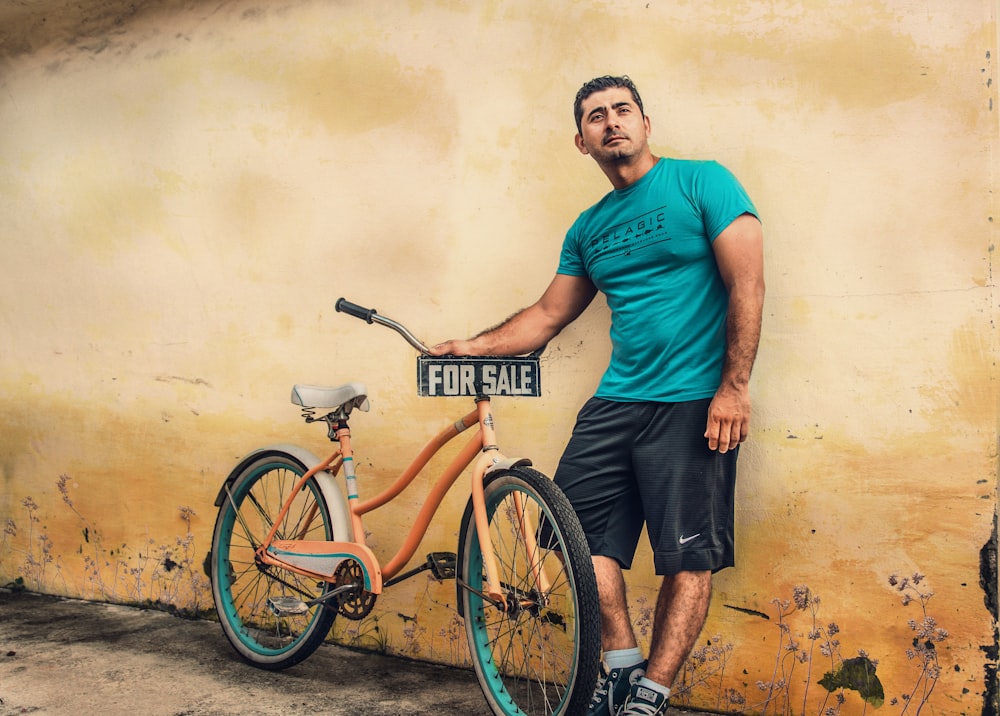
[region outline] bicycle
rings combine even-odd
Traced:
[[[295,385],[291,396],[307,423],[326,423],[328,438],[339,445],[324,461],[296,445],[280,445],[253,450],[231,471],[214,501],[219,510],[209,558],[214,603],[226,637],[241,657],[255,666],[276,671],[292,666],[311,655],[325,639],[337,615],[357,621],[369,614],[382,590],[428,570],[438,580],[455,579],[458,612],[463,618],[472,663],[491,711],[500,716],[582,713],[593,693],[600,659],[600,629],[596,582],[587,543],[573,508],[557,486],[531,466],[531,460],[505,457],[498,448],[490,395],[539,395],[539,356],[496,358],[434,357],[402,324],[340,298],[336,311],[393,329],[422,354],[417,358],[419,395],[474,397],[475,409],[438,432],[386,490],[364,502],[360,499],[349,422],[354,412],[370,409],[365,384],[354,382],[335,387]],[[363,517],[394,499],[411,484],[441,447],[473,426],[479,429],[436,479],[399,551],[383,564],[366,543]],[[462,517],[457,552],[431,552],[423,564],[404,572],[445,495],[468,466],[472,465],[471,493]],[[343,473],[346,501],[335,476]]]

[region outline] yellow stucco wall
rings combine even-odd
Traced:
[[[998,391],[993,215],[998,127],[994,86],[997,2],[982,0],[843,0],[676,2],[231,2],[63,3],[57,0],[0,7],[0,585],[20,579],[28,589],[112,601],[153,601],[191,612],[211,607],[200,563],[210,543],[216,490],[234,462],[253,447],[281,440],[326,450],[322,429],[304,426],[286,397],[292,383],[368,382],[374,410],[354,421],[365,493],[385,485],[422,441],[467,404],[414,397],[412,352],[393,335],[333,313],[341,294],[403,321],[428,342],[474,332],[535,299],[553,273],[563,231],[608,185],[594,164],[572,147],[571,97],[582,82],[600,73],[629,73],[642,90],[658,154],[720,160],[742,178],[765,220],[768,289],[762,343],[754,378],[755,424],[742,456],[738,514],[738,568],[719,574],[709,622],[676,702],[734,711],[822,709],[827,693],[816,683],[832,666],[863,651],[877,663],[888,712],[910,692],[934,714],[979,714],[996,657],[996,624],[983,599],[997,585],[981,572],[981,551],[995,534]],[[606,359],[607,310],[599,302],[548,348],[542,399],[497,401],[506,453],[527,455],[551,474],[580,403],[590,394]],[[336,639],[451,664],[468,660],[453,613],[453,586],[418,577],[387,592],[364,623],[336,622]],[[920,682],[920,658],[907,658],[922,611],[887,581],[891,574],[925,574],[926,611],[949,636],[935,645],[940,678]],[[397,544],[414,503],[410,498],[369,525],[380,554]],[[427,539],[427,549],[453,549],[464,495],[452,494]],[[656,584],[648,569],[630,574],[631,594],[643,638]],[[860,695],[847,690],[843,713],[861,713]],[[829,638],[840,640],[831,658],[820,653]]]

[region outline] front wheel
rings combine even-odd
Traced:
[[[256,666],[272,670],[287,668],[305,659],[323,642],[336,616],[336,606],[320,602],[301,613],[290,614],[274,607],[284,598],[307,602],[325,594],[333,585],[260,563],[254,555],[277,518],[284,501],[307,470],[300,462],[287,453],[264,454],[244,467],[225,489],[214,531],[211,558],[211,580],[216,609],[226,637],[241,656]],[[308,539],[328,541],[335,539],[329,511],[318,484],[310,478],[296,497],[279,525],[278,539]]]
[[[563,493],[547,477],[531,469],[517,468],[490,474],[484,483],[490,542],[496,558],[503,601],[495,603],[488,597],[484,562],[470,500],[462,524],[459,551],[459,592],[472,661],[490,707],[497,716],[545,716],[583,713],[593,693],[600,659],[600,631],[597,589],[589,548],[575,513]]]

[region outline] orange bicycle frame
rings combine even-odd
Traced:
[[[306,576],[327,579],[332,576],[289,562],[269,549],[277,545],[288,551],[299,550],[307,552],[312,548],[338,551],[361,562],[370,578],[370,592],[381,593],[383,582],[398,574],[414,555],[444,497],[462,472],[474,461],[471,490],[474,516],[488,584],[486,596],[497,602],[504,602],[493,548],[490,542],[483,481],[488,471],[498,464],[509,462],[499,452],[489,398],[479,397],[476,409],[442,430],[428,442],[410,464],[389,487],[375,497],[361,501],[357,493],[353,464],[354,456],[349,428],[344,423],[335,431],[340,448],[300,478],[282,508],[263,543],[257,551],[262,563],[281,567]],[[478,423],[480,429],[450,462],[431,488],[415,520],[397,553],[382,567],[365,543],[363,516],[390,502],[404,491],[442,448],[459,434]],[[349,509],[354,537],[352,541],[320,542],[301,540],[309,525],[289,539],[277,539],[277,530],[293,500],[312,476],[333,466],[335,471],[343,469],[347,483]],[[523,510],[518,509],[518,517],[530,564],[541,592],[545,593],[549,586],[540,567],[533,529],[524,523]],[[306,522],[315,517],[317,508],[313,509]]]

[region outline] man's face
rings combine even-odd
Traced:
[[[625,162],[648,151],[647,140],[651,131],[648,118],[643,116],[630,91],[625,88],[611,88],[590,94],[582,103],[581,131],[576,137],[576,145],[582,153],[591,155],[599,164]]]

